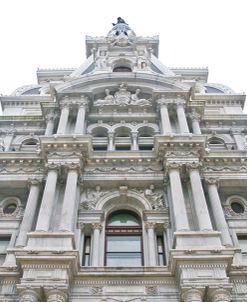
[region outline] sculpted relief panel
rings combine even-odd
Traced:
[[[119,90],[114,93],[114,95],[111,95],[109,89],[105,89],[105,95],[104,99],[99,99],[94,102],[94,106],[105,106],[109,105],[126,106],[132,105],[133,106],[152,106],[151,99],[148,99],[140,98],[141,89],[136,89],[135,93],[131,93],[131,92],[127,90],[127,86],[125,83],[121,83],[119,87]]]
[[[166,210],[168,206],[167,205],[164,194],[161,190],[156,190],[154,186],[151,183],[150,187],[143,190],[141,189],[134,189],[130,190],[130,191],[135,193],[149,201],[153,210]],[[84,193],[82,196],[80,203],[80,209],[83,210],[93,210],[95,209],[98,202],[103,196],[110,193],[114,193],[116,191],[102,190],[101,188],[98,184],[94,189],[86,189]]]

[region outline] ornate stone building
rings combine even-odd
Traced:
[[[37,70],[38,84],[19,88],[10,95],[1,97],[3,114],[0,118],[1,127],[0,178],[0,301],[15,301],[30,302],[47,301],[136,302],[175,301],[212,302],[247,301],[247,189],[246,116],[242,110],[246,98],[223,85],[207,83],[208,70],[191,68],[167,68],[158,59],[158,37],[140,37],[135,34],[121,17],[106,37],[86,37],[86,61],[77,69]]]

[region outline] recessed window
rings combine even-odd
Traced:
[[[131,68],[130,68],[126,66],[117,66],[119,67],[115,67],[113,70],[113,72],[132,72]]]
[[[107,151],[107,146],[99,145],[94,145],[93,148],[94,151]]]
[[[239,243],[242,253],[242,260],[245,262],[247,262],[247,235],[239,235],[238,238]]]
[[[165,255],[164,244],[163,237],[161,236],[157,236],[157,246],[158,260],[158,264],[159,266],[163,266],[166,265]]]
[[[129,145],[116,145],[115,148],[116,151],[127,151],[131,150],[131,146]]]
[[[84,247],[82,263],[83,266],[90,266],[91,256],[90,258],[91,250],[91,237],[89,236],[85,236]]]
[[[152,151],[153,149],[153,145],[139,145],[139,150],[144,151]]]
[[[242,204],[238,202],[232,202],[231,204],[231,208],[234,212],[239,214],[244,213],[244,209],[245,210]]]
[[[109,266],[113,266],[134,267],[143,265],[142,248],[142,232],[141,223],[139,217],[135,214],[129,211],[117,211],[110,216],[107,221],[106,232],[106,246],[105,261],[105,265]]]
[[[10,237],[8,236],[1,236],[0,239],[0,264],[1,266],[4,262],[6,255],[7,248],[9,244],[10,240]]]
[[[15,203],[11,203],[7,205],[6,205],[3,210],[3,213],[6,214],[13,214],[17,208],[17,205]]]

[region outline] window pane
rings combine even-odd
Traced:
[[[113,214],[113,215],[109,217],[107,224],[109,226],[141,226],[140,221],[138,217],[131,213],[125,212],[121,211],[123,212]]]
[[[240,247],[241,247],[243,253],[247,253],[247,236],[239,236],[238,238]]]
[[[3,237],[5,238],[0,238],[0,252],[1,254],[5,254],[6,252],[6,250],[9,244],[9,240],[11,239],[7,238]]]
[[[122,235],[124,236],[107,236],[107,252],[141,252],[141,237],[139,236],[126,236]]]
[[[107,256],[107,263],[105,263],[109,266],[132,266],[142,266],[142,260],[141,253],[108,253]]]
[[[164,255],[162,254],[158,254],[158,262],[159,266],[164,266],[165,265],[164,260]]]

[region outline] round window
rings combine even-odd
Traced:
[[[238,202],[232,202],[231,205],[231,207],[234,212],[239,214],[244,213],[244,208],[242,204]]]
[[[17,207],[16,204],[12,203],[13,204],[10,204],[5,207],[4,208],[3,210],[4,214],[10,214],[14,213]]]

